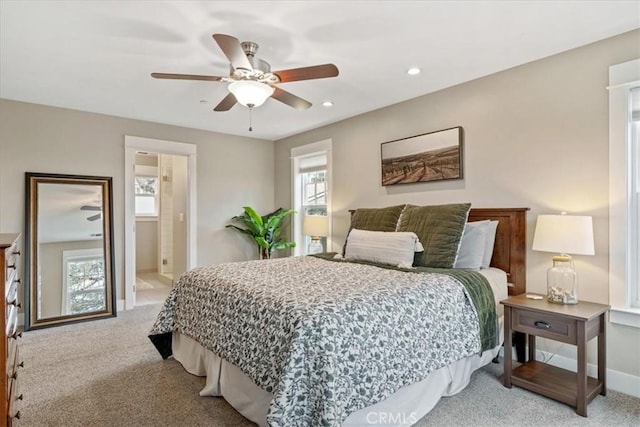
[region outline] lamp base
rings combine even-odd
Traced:
[[[563,304],[577,304],[578,302],[577,293],[576,295],[575,289],[566,289],[561,287],[553,286],[549,286],[547,294],[547,300],[552,303]]]
[[[321,242],[318,238],[317,240],[313,239],[312,239],[307,248],[307,254],[311,254],[322,253],[324,250]]]
[[[565,304],[578,304],[577,287],[577,275],[573,267],[573,262],[570,256],[564,255],[553,256],[553,266],[547,272],[547,300],[552,303]]]

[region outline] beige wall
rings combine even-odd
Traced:
[[[391,205],[399,203],[436,204],[451,202],[471,202],[476,207],[529,207],[527,244],[530,249],[537,214],[563,212],[594,216],[596,256],[575,256],[580,281],[579,296],[584,300],[608,303],[608,109],[608,66],[640,57],[640,31],[635,31],[554,56],[288,138],[276,142],[275,205],[290,206],[290,148],[330,138],[333,142],[333,230],[334,250],[342,245],[348,228],[348,209]],[[464,180],[385,187],[380,186],[380,144],[387,141],[455,126],[464,127]],[[640,377],[637,349],[640,345],[640,330],[608,323],[608,368]],[[551,254],[528,251],[528,290],[546,293],[546,270],[551,264]],[[550,343],[546,349],[575,358],[575,350]],[[590,361],[594,360],[594,347],[590,346]]]
[[[142,273],[158,272],[158,221],[154,219],[152,220],[136,220],[136,273]]]
[[[240,213],[246,204],[264,212],[272,211],[274,197],[273,142],[135,120],[1,99],[0,105],[0,232],[24,231],[24,173],[28,171],[54,173],[113,176],[115,257],[117,298],[124,299],[124,136],[128,135],[197,144],[197,236],[198,266],[228,261],[242,260],[254,257],[253,246],[237,233],[223,227],[231,217]],[[211,120],[223,120],[212,111]]]

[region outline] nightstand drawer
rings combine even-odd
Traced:
[[[576,320],[564,317],[555,316],[547,313],[542,313],[534,311],[514,309],[512,319],[512,329],[518,331],[537,336],[551,339],[571,344],[576,344]]]

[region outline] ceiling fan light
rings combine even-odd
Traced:
[[[238,103],[249,108],[257,107],[263,104],[267,98],[273,94],[274,88],[264,83],[250,80],[239,80],[241,81],[236,81],[229,84],[228,89],[235,97]]]

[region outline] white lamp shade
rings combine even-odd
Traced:
[[[550,252],[566,254],[589,255],[595,255],[593,231],[592,217],[588,216],[558,215],[538,215],[534,236],[532,249],[538,251]]]
[[[238,102],[246,107],[253,108],[262,105],[266,100],[269,97],[273,94],[274,88],[264,83],[250,80],[240,80],[232,83],[228,86],[228,90],[233,94]]]
[[[318,237],[323,236],[327,236],[328,232],[328,217],[319,215],[308,215],[304,217],[303,226],[303,234],[309,236]]]

